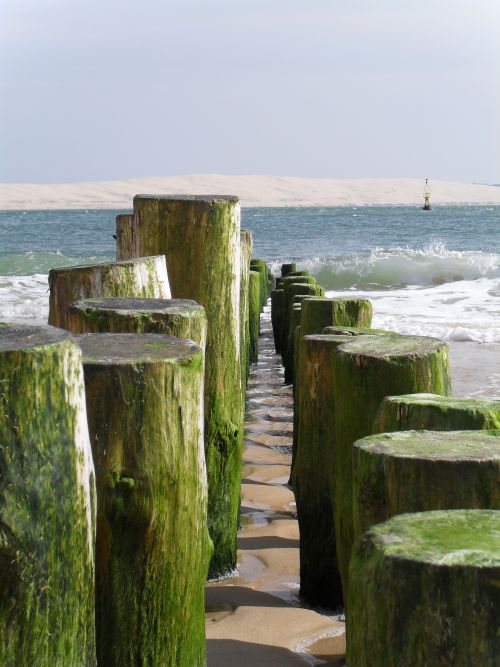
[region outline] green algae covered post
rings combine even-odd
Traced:
[[[262,311],[267,302],[269,290],[268,269],[267,264],[261,259],[251,259],[250,266],[251,270],[259,273],[260,277],[260,306]]]
[[[288,328],[288,332],[286,338],[286,343],[282,357],[283,361],[285,382],[289,383],[293,382],[294,376],[294,356],[295,350],[294,345],[295,329],[301,322],[300,311],[298,316],[295,316],[292,327],[292,314],[297,297],[303,297],[302,301],[306,297],[324,297],[324,288],[318,284],[298,283],[299,284],[291,283],[285,288],[285,299],[288,299],[288,307],[285,314],[285,323]]]
[[[208,325],[205,364],[205,448],[209,489],[208,517],[210,534],[214,543],[214,554],[210,569],[210,576],[218,576],[232,570],[236,564],[236,539],[239,517],[242,436],[243,432],[240,351],[240,205],[237,197],[217,195],[211,196],[169,196],[153,197],[139,195],[134,198],[134,231],[136,235],[138,252],[143,254],[153,247],[168,257],[168,274],[173,297],[193,300],[205,307]]]
[[[337,563],[334,516],[335,446],[335,422],[333,384],[333,358],[336,348],[350,339],[345,336],[308,335],[300,340],[300,375],[303,385],[295,411],[300,415],[291,480],[295,495],[300,533],[300,593],[310,604],[333,608],[342,603],[342,590]]]
[[[352,667],[429,667],[433,666],[452,667],[497,667],[500,654],[500,551],[498,547],[500,531],[500,512],[488,510],[450,510],[400,515],[367,531],[356,544],[350,567],[350,581],[347,611],[347,666]]]
[[[294,263],[285,263],[281,265],[281,277],[284,277],[296,271],[296,264]]]
[[[282,334],[283,328],[284,306],[284,290],[280,288],[271,291],[271,319],[273,331],[274,344],[276,353],[281,353],[282,349]]]
[[[428,394],[411,394],[400,396],[389,396],[383,399],[374,421],[373,433],[424,429],[449,431],[454,430],[500,429],[500,400],[488,399],[465,399]]]
[[[150,333],[163,334],[192,340],[205,350],[206,340],[206,317],[204,308],[192,300],[182,299],[153,299],[112,297],[100,299],[87,299],[73,303],[69,308],[68,329],[74,333]]]
[[[92,667],[96,665],[95,638],[94,590],[95,481],[86,414],[84,384],[80,349],[68,332],[48,326],[2,325],[0,331],[0,663],[5,666],[70,667]]]
[[[353,529],[355,538],[370,526],[402,513],[444,509],[500,509],[500,430],[485,431],[408,431],[369,436],[357,441],[353,447]]]
[[[371,326],[372,314],[372,305],[368,299],[354,298],[318,298],[316,299],[307,300],[303,303],[302,320],[301,318],[302,335],[317,334],[322,333],[325,327],[333,325],[351,327],[369,328]]]
[[[250,271],[249,280],[249,320],[250,342],[250,349],[249,358],[251,363],[256,363],[258,360],[259,345],[260,325],[260,313],[261,293],[260,289],[261,283],[261,278],[259,273],[255,271]]]
[[[133,226],[133,214],[120,214],[116,216],[115,230],[116,248],[116,260],[126,260],[137,256],[137,255],[134,249]]]
[[[97,479],[96,619],[98,663],[111,667],[129,665],[202,666],[206,664],[204,622],[204,591],[211,549],[207,526],[207,487],[203,437],[203,350],[191,341],[154,334],[87,334],[78,338],[83,354],[88,419]]]
[[[381,401],[386,395],[427,392],[449,395],[451,390],[450,379],[449,352],[445,342],[435,338],[391,335],[387,336],[362,336],[353,336],[351,340],[338,348],[334,358],[333,372],[334,380],[336,444],[335,451],[336,460],[335,509],[336,532],[338,560],[346,598],[347,574],[353,539],[352,512],[352,446],[356,440],[372,433],[373,422]]]
[[[167,270],[164,256],[153,256],[99,264],[62,267],[50,270],[48,279],[50,292],[48,324],[67,329],[68,307],[75,301],[88,298],[111,297],[137,297],[170,298],[170,289],[167,274]]]
[[[292,278],[286,277],[283,282],[284,296],[284,310],[282,336],[282,356],[283,362],[285,362],[287,350],[289,332],[290,328],[290,313],[292,305],[292,301],[295,296],[303,295],[312,296],[319,296],[318,291],[316,288],[317,284],[315,279],[309,276],[297,277],[297,282]]]
[[[240,237],[240,251],[241,255],[240,274],[240,354],[241,376],[242,404],[243,417],[244,419],[246,389],[248,374],[249,374],[250,352],[249,296],[249,284],[250,262],[253,245],[252,233],[247,230],[241,230]]]

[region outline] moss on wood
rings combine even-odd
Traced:
[[[348,667],[399,667],[406,665],[413,667],[469,667],[473,665],[496,667],[500,653],[500,606],[499,602],[500,558],[498,543],[500,532],[500,512],[484,510],[453,510],[400,515],[367,531],[357,543],[351,563],[348,610],[347,661]]]
[[[481,400],[447,397],[431,394],[412,394],[400,396],[391,396],[384,398],[375,418],[373,432],[377,433],[417,429],[438,430],[448,431],[453,430],[500,429],[500,400],[489,399]]]
[[[387,395],[421,392],[429,392],[447,395],[451,392],[448,346],[439,339],[408,336],[352,336],[351,341],[339,347],[334,357],[334,379],[336,446],[336,475],[335,512],[338,559],[345,596],[347,584],[347,572],[353,538],[352,513],[352,446],[356,440],[372,433],[374,419],[381,401]]]
[[[240,237],[240,251],[241,255],[240,276],[240,354],[241,376],[242,401],[241,405],[244,419],[246,388],[249,371],[250,357],[250,323],[249,284],[250,262],[253,245],[253,240],[251,232],[247,230],[241,230]]]
[[[83,355],[89,427],[96,470],[98,507],[97,518],[97,636],[99,664],[115,667],[126,665],[202,666],[206,664],[204,624],[204,590],[211,550],[207,527],[207,486],[203,436],[203,351],[192,342],[168,336],[149,334],[90,334],[79,337]]]
[[[281,265],[281,277],[284,277],[292,273],[296,272],[296,264],[294,263],[285,263]]]
[[[255,364],[258,360],[260,327],[260,313],[261,293],[260,289],[261,285],[261,278],[259,273],[255,271],[250,271],[249,290],[249,304],[250,310],[249,317],[250,339],[250,362]]]
[[[83,374],[80,350],[67,332],[52,327],[7,325],[0,328],[0,664],[7,666],[66,667],[91,667],[95,665],[94,584],[95,482],[86,416]]]
[[[137,297],[170,298],[170,291],[165,260],[165,256],[154,256],[109,263],[63,267],[50,270],[48,279],[50,292],[49,305],[49,324],[63,328],[68,328],[68,309],[73,302],[88,298],[115,297]]]
[[[353,529],[355,538],[370,526],[402,513],[444,509],[500,509],[500,430],[479,431],[409,431],[371,436],[357,441],[353,447]]]
[[[206,342],[206,333],[207,325],[204,307],[191,300],[183,299],[151,299],[114,297],[102,299],[86,299],[72,304],[69,309],[68,328],[74,333],[150,333],[163,334],[192,340],[204,350]]]
[[[134,198],[134,227],[138,242],[138,250],[142,255],[153,246],[168,257],[168,273],[173,297],[191,299],[205,307],[208,322],[205,375],[205,444],[209,489],[209,530],[214,543],[214,553],[209,575],[216,576],[232,570],[236,564],[236,536],[239,519],[242,430],[243,432],[239,319],[240,277],[240,208],[238,198],[229,196],[171,196],[153,197],[139,195]]]
[[[296,448],[293,458],[292,477],[291,481],[295,494],[300,532],[300,570],[301,594],[310,604],[333,608],[342,603],[342,590],[337,562],[334,513],[335,449],[335,420],[333,386],[333,358],[336,348],[350,339],[345,336],[308,335],[300,339],[300,377],[302,385],[295,411],[298,416],[294,441]]]
[[[283,328],[284,306],[284,289],[276,289],[271,291],[271,317],[275,349],[276,353],[281,353],[282,347],[282,334]]]

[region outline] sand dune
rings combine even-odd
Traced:
[[[130,209],[134,194],[233,194],[239,196],[244,207],[268,206],[353,206],[376,205],[418,205],[422,203],[423,179],[313,179],[290,177],[260,176],[231,176],[209,175],[139,178],[115,181],[86,182],[70,184],[0,184],[0,210],[78,209],[83,208],[118,209]],[[500,204],[500,187],[443,181],[433,181],[431,204]]]

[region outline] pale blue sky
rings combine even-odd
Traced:
[[[500,183],[500,3],[496,0],[428,0],[204,0],[2,0],[0,11],[0,182],[63,182],[201,173],[262,174],[314,177],[414,177]]]

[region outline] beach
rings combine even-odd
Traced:
[[[477,398],[500,396],[500,333],[498,299],[500,292],[500,257],[498,235],[498,208],[487,198],[500,195],[500,188],[458,185],[462,202],[482,195],[481,205],[439,206],[429,215],[420,211],[420,181],[337,182],[336,193],[330,181],[320,181],[316,189],[304,178],[302,191],[287,179],[261,180],[254,176],[248,189],[206,177],[201,182],[179,180],[170,187],[160,182],[150,182],[153,191],[227,190],[242,193],[242,226],[253,231],[254,255],[264,257],[277,275],[282,261],[296,261],[298,269],[308,269],[326,287],[328,297],[357,296],[370,298],[374,311],[373,326],[414,335],[428,335],[445,338],[450,349],[453,396]],[[345,646],[344,621],[339,609],[321,610],[304,606],[299,596],[299,537],[294,496],[287,484],[290,470],[292,427],[292,388],[285,385],[280,360],[273,351],[268,306],[263,316],[259,363],[253,366],[248,387],[241,492],[241,527],[238,538],[238,569],[233,575],[206,585],[206,625],[208,667],[284,667],[290,665],[343,665]],[[0,254],[0,319],[45,323],[48,310],[47,273],[51,267],[112,260],[114,255],[114,215],[131,207],[133,193],[146,191],[145,182],[129,182],[130,191],[104,188],[83,187],[55,186],[8,187],[2,191],[4,212],[0,216],[4,245]],[[402,194],[407,198],[405,206],[396,206]],[[274,202],[273,208],[263,208],[263,201]],[[333,209],[321,202],[337,202]]]
[[[368,206],[413,206],[423,203],[424,178],[373,178],[341,179],[282,177],[262,175],[235,176],[208,174],[167,177],[134,178],[122,180],[56,184],[28,184],[0,183],[0,210],[126,209],[130,208],[133,196],[138,193],[147,194],[167,193],[186,194],[224,193],[239,195],[243,207],[295,207]],[[432,205],[446,205],[471,204],[475,205],[500,204],[500,186],[443,181],[432,181],[431,199]]]

